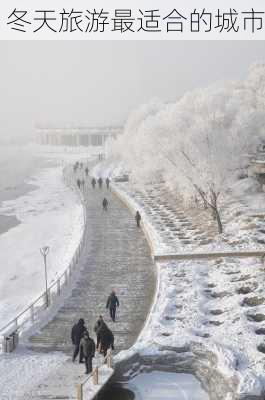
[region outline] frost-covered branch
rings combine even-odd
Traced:
[[[131,171],[131,175],[135,181],[144,183],[157,180],[161,177],[166,184],[178,192],[183,200],[189,203],[197,196],[201,198],[205,206],[211,210],[213,216],[217,223],[219,232],[223,232],[220,211],[220,202],[235,181],[236,177],[245,165],[245,154],[252,151],[261,137],[265,138],[265,66],[260,64],[252,67],[246,80],[242,82],[230,82],[220,86],[216,85],[188,93],[174,103],[164,104],[158,101],[154,101],[133,112],[126,125],[124,134],[112,146],[112,154],[123,160]]]

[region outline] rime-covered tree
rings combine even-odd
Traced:
[[[257,141],[263,134],[265,123],[265,66],[258,64],[251,67],[249,75],[245,81],[215,85],[205,89],[196,90],[187,94],[173,104],[161,104],[154,102],[133,113],[127,124],[124,135],[115,145],[115,152],[121,156],[128,164],[136,181],[145,182],[156,179],[162,175],[164,181],[178,192],[184,202],[190,202],[196,197],[201,198],[205,206],[212,210],[212,215],[216,219],[219,233],[223,231],[222,219],[220,211],[220,202],[230,188],[246,162],[245,154],[256,146]]]

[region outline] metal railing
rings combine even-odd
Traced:
[[[77,400],[87,400],[85,399],[84,398],[84,387],[92,377],[92,381],[93,385],[99,385],[99,368],[105,364],[106,364],[108,368],[112,368],[112,353],[110,349],[107,351],[107,355],[104,358],[101,365],[94,368],[92,372],[88,375],[84,381],[76,386],[77,394]]]
[[[39,313],[46,309],[48,303],[49,306],[54,303],[57,298],[62,294],[70,282],[72,275],[78,264],[85,240],[86,228],[86,210],[83,193],[79,190],[79,194],[82,202],[84,215],[84,225],[81,240],[72,258],[70,263],[65,270],[48,288],[48,302],[47,302],[46,291],[41,294],[37,299],[8,323],[0,328],[0,336],[4,337],[16,331],[28,322],[34,323],[36,320]],[[76,190],[75,182],[73,178],[73,175],[70,171],[69,166],[63,169],[63,178],[66,185],[74,190]]]

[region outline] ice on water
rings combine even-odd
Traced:
[[[208,400],[209,398],[207,394],[202,390],[200,383],[193,375],[180,373],[153,372],[149,373],[144,373],[139,375],[129,383],[128,388],[135,392],[136,396],[136,400],[187,400]]]

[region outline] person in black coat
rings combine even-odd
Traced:
[[[108,202],[106,198],[104,198],[102,204],[103,210],[106,211],[107,211],[108,207]]]
[[[107,354],[107,351],[110,347],[113,351],[114,349],[114,336],[113,334],[106,324],[104,322],[104,325],[102,325],[98,332],[99,338],[99,350],[102,354],[103,352],[104,358]]]
[[[137,227],[140,227],[141,216],[139,212],[140,211],[137,211],[135,216],[136,224],[137,222]]]
[[[110,316],[113,322],[115,322],[116,308],[117,307],[119,307],[119,301],[114,290],[113,289],[107,301],[106,308],[109,308],[110,314]]]
[[[102,188],[102,185],[103,181],[101,177],[98,179],[98,182],[99,188]]]
[[[87,331],[87,329],[85,326],[84,319],[80,318],[82,319],[79,319],[78,323],[73,326],[71,333],[71,339],[74,346],[74,351],[72,359],[73,363],[74,362],[79,352],[79,363],[82,363],[83,361],[83,353],[80,348],[80,344],[81,338],[82,338],[85,331]]]
[[[100,338],[99,334],[100,330],[103,326],[106,326],[106,324],[103,319],[102,315],[100,315],[94,327],[94,331],[96,335],[97,339],[96,347],[98,350],[99,346]]]
[[[96,181],[95,177],[94,179],[93,177],[91,182],[93,189],[95,189]]]
[[[92,360],[95,355],[95,344],[93,339],[89,337],[89,335],[88,331],[85,331],[80,343],[80,352],[82,352],[84,356],[85,360],[86,372],[84,373],[88,374],[92,372]]]
[[[110,180],[107,176],[105,183],[106,181],[106,185],[107,189],[109,189],[110,181]]]

